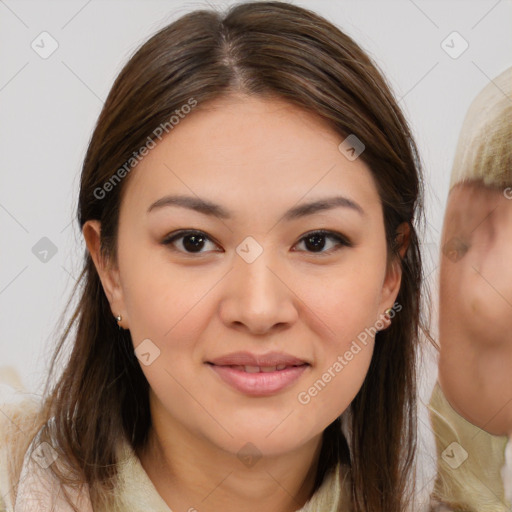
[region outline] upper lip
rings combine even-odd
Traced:
[[[235,352],[208,361],[206,362],[219,366],[245,366],[266,367],[270,367],[282,365],[291,366],[296,366],[310,363],[304,360],[288,354],[280,352],[271,352],[259,355],[248,352]]]

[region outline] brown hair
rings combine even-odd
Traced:
[[[391,512],[406,510],[414,466],[416,426],[416,353],[420,333],[429,331],[419,312],[423,273],[418,238],[413,221],[423,220],[421,163],[409,128],[380,70],[352,39],[314,12],[287,3],[274,1],[237,4],[223,14],[210,10],[198,10],[185,15],[159,31],[135,52],[114,82],[94,130],[83,165],[78,210],[79,226],[92,218],[101,221],[101,250],[105,257],[116,261],[116,242],[120,204],[128,175],[100,199],[97,192],[162,123],[193,98],[200,104],[233,92],[281,98],[324,119],[342,138],[354,133],[367,147],[360,157],[370,168],[382,202],[389,264],[399,258],[396,227],[404,221],[410,225],[409,245],[401,261],[402,279],[397,301],[402,307],[388,329],[377,333],[373,358],[363,385],[350,406],[351,438],[345,439],[338,418],[324,432],[315,490],[335,464],[342,463],[350,467],[354,511]],[[53,355],[40,418],[41,441],[48,440],[76,469],[76,482],[88,483],[92,505],[108,502],[116,477],[116,441],[124,435],[135,449],[144,445],[151,421],[148,394],[149,385],[135,356],[129,331],[119,331],[90,255],[86,252],[84,265],[77,288],[81,285],[79,301]],[[72,350],[63,372],[54,385],[50,384],[57,360],[75,325]],[[52,465],[61,482],[74,483]]]

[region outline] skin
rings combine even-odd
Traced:
[[[512,239],[512,200],[505,195],[503,190],[490,188],[478,182],[454,185],[449,195],[443,229],[440,274],[440,306],[439,323],[440,347],[439,380],[445,396],[455,410],[469,421],[492,434],[501,435],[512,433],[512,318]]]
[[[320,119],[282,101],[235,95],[199,106],[150,152],[130,175],[121,206],[117,262],[110,264],[99,257],[99,221],[88,221],[82,231],[115,316],[122,314],[122,327],[130,330],[135,348],[148,337],[161,353],[149,366],[140,365],[150,384],[150,400],[153,423],[148,446],[137,455],[160,495],[173,510],[281,512],[296,511],[311,497],[323,430],[345,410],[356,395],[366,375],[373,351],[374,338],[305,406],[297,400],[298,393],[308,389],[347,350],[360,332],[382,320],[385,329],[389,324],[382,314],[395,303],[402,277],[398,262],[386,269],[386,243],[381,202],[370,171],[360,158],[350,162],[337,148],[343,139]],[[276,349],[306,360],[312,364],[291,387],[267,397],[247,396],[226,385],[204,362],[240,349],[260,354]],[[150,204],[169,194],[184,194],[216,202],[233,212],[232,219],[221,219],[177,206],[157,208],[147,214]],[[360,205],[365,215],[343,206],[288,221],[280,219],[293,206],[335,195],[345,195]],[[161,243],[167,235],[181,229],[197,229],[209,236],[194,254],[182,238],[167,246]],[[322,228],[339,233],[353,241],[353,248],[342,245],[326,236],[318,252],[303,236]],[[249,264],[235,250],[248,235],[254,238],[264,251]],[[248,441],[256,447],[261,458],[248,468],[236,455]],[[406,251],[408,232],[406,224],[399,227]]]

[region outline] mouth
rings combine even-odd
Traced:
[[[272,366],[261,366],[239,365],[219,365],[209,362],[206,363],[215,366],[227,368],[231,368],[235,370],[242,371],[248,373],[268,373],[285,370],[289,368],[294,368],[304,366],[309,366],[308,363],[299,364],[293,365],[288,365],[284,364]]]
[[[247,351],[238,351],[211,359],[204,361],[217,366],[224,366],[249,368],[249,372],[263,371],[270,372],[278,370],[283,370],[287,367],[300,366],[310,362],[309,361],[287,353],[274,351],[263,354],[258,354]]]
[[[309,369],[311,365],[307,363],[297,364],[291,365],[283,364],[272,366],[232,365],[220,365],[209,362],[207,364],[221,381],[242,394],[255,397],[257,396],[261,397],[274,395],[292,386]]]

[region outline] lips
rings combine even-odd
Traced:
[[[220,379],[239,392],[252,396],[269,396],[280,392],[292,386],[311,365],[307,361],[289,354],[274,352],[258,355],[247,352],[238,352],[227,355],[206,362]]]

